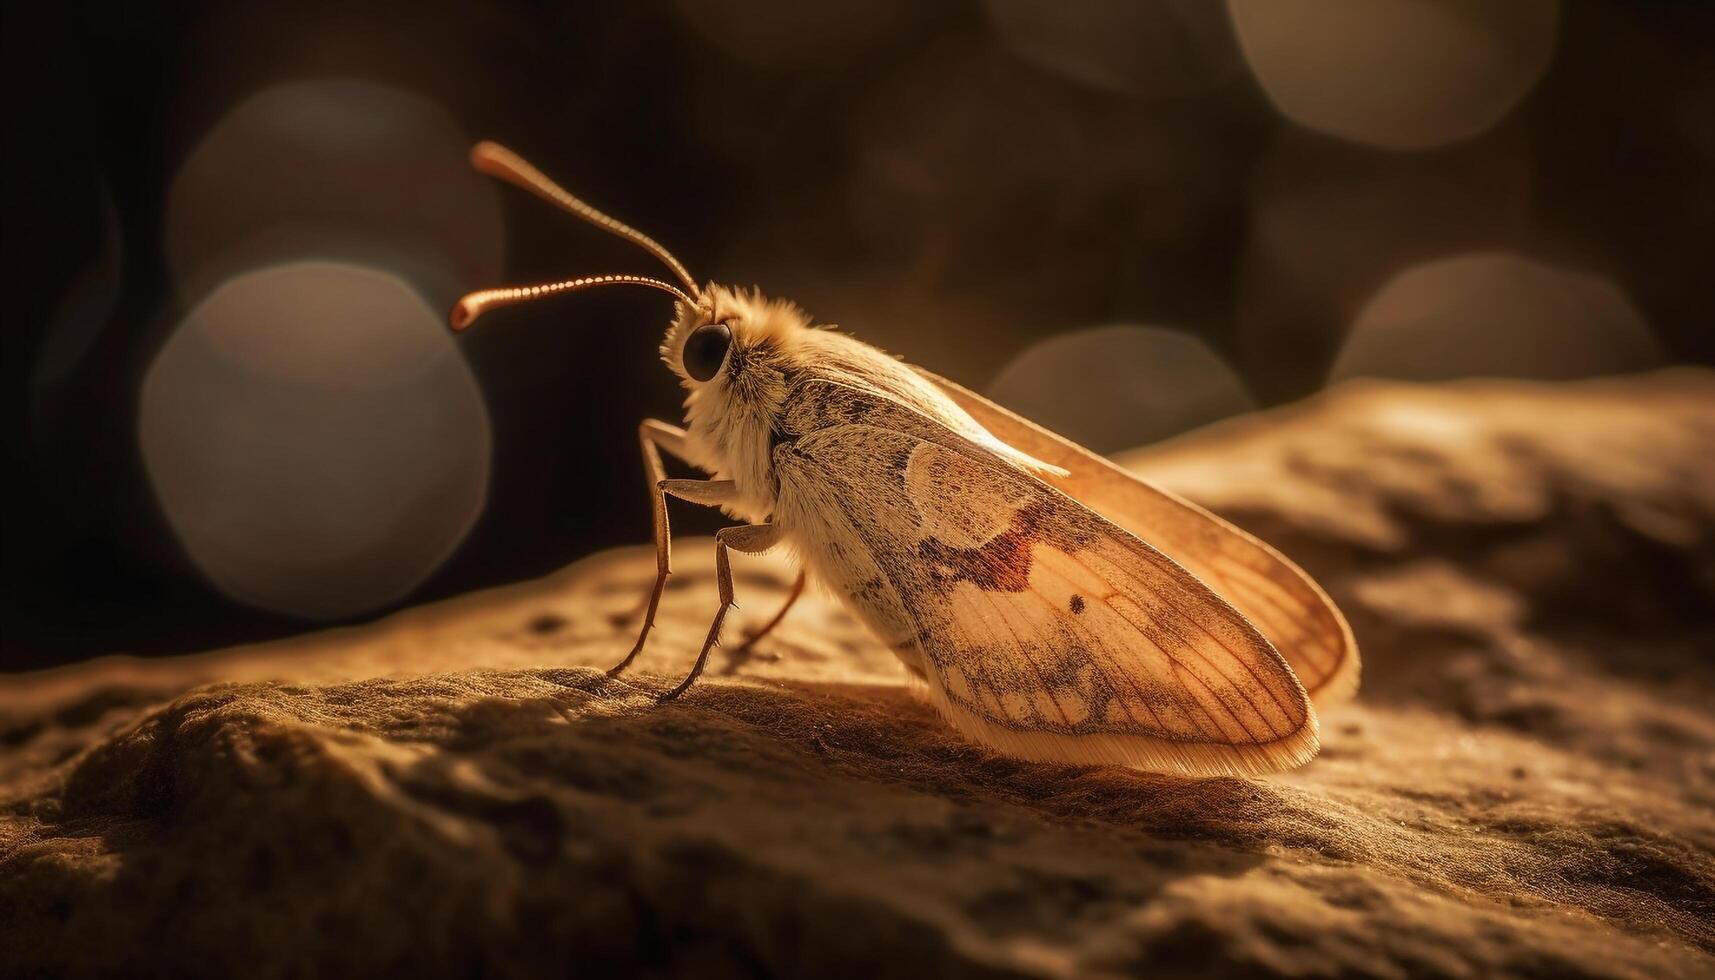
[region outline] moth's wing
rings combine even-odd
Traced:
[[[1045,761],[1120,764],[1200,775],[1261,773],[1293,767],[1313,758],[1318,746],[1316,713],[1296,676],[1263,635],[1223,599],[1156,549],[996,454],[887,398],[826,382],[813,382],[788,417],[789,438],[774,451],[784,506],[808,520],[844,523],[822,529],[828,538],[854,542],[881,580],[864,583],[866,601],[896,603],[899,618],[914,628],[932,700],[957,729],[1012,756]]]
[[[1104,458],[952,382],[918,368],[923,375],[1000,440],[1066,473],[1045,472],[1044,478],[1105,517],[1155,545],[1225,597],[1258,626],[1290,664],[1316,703],[1325,707],[1351,697],[1358,687],[1361,660],[1348,622],[1323,589],[1295,563],[1264,542],[1193,503],[1144,480]]]

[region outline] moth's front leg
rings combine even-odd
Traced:
[[[650,418],[639,425],[639,436],[646,475],[652,498],[652,520],[657,569],[656,578],[647,600],[643,621],[634,647],[622,661],[607,672],[609,676],[617,676],[629,667],[643,649],[654,620],[671,571],[670,527],[666,504],[667,494],[710,506],[719,506],[733,499],[737,492],[730,481],[667,480],[661,453],[663,449],[681,459],[685,458],[685,434],[684,429]]]
[[[782,537],[780,525],[763,524],[723,528],[716,533],[716,570],[720,604],[706,639],[691,672],[679,685],[662,697],[663,701],[676,698],[692,685],[703,670],[712,647],[716,645],[725,616],[734,603],[734,597],[728,548],[751,554],[759,554],[775,546]]]

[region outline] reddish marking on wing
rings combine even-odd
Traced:
[[[921,541],[917,550],[933,580],[944,590],[961,581],[969,582],[984,591],[1017,593],[1029,589],[1029,575],[1032,565],[1031,547],[1038,537],[1041,526],[1052,516],[1054,509],[1052,502],[1040,500],[1018,509],[1006,530],[975,548],[952,547],[934,537]]]

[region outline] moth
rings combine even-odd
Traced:
[[[485,141],[472,150],[472,164],[650,252],[679,282],[622,273],[474,292],[459,300],[449,319],[462,330],[493,308],[599,286],[626,284],[659,289],[676,302],[659,354],[686,388],[684,427],[647,419],[638,430],[651,502],[657,572],[634,647],[609,674],[624,672],[643,650],[672,567],[667,497],[712,507],[743,523],[715,534],[718,609],[691,673],[663,698],[677,698],[697,679],[735,601],[728,552],[759,553],[786,544],[803,568],[777,624],[810,578],[818,580],[895,653],[951,727],[997,752],[1026,760],[1118,765],[1194,775],[1251,775],[1300,766],[1319,750],[1317,710],[1356,690],[1360,661],[1351,630],[1330,597],[1289,558],[1232,524],[957,384],[897,359],[758,291],[697,282],[657,241],[574,197],[508,149]],[[665,478],[663,451],[710,475],[699,480]]]

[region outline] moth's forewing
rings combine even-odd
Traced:
[[[1266,635],[1294,670],[1314,701],[1323,707],[1350,697],[1358,687],[1360,663],[1356,642],[1343,615],[1319,585],[1297,565],[1269,545],[1189,501],[1153,485],[1096,454],[950,381],[917,369],[997,438],[1036,458],[1063,469],[1066,474],[1044,473],[1045,479],[1100,514],[1160,549],[1232,603]]]
[[[912,646],[934,702],[959,730],[1012,756],[1045,761],[1122,764],[1195,774],[1252,774],[1297,766],[1316,754],[1316,713],[1293,671],[1252,624],[1183,568],[1140,539],[970,439],[884,396],[828,381],[799,384],[786,404],[784,440],[775,452],[780,519],[796,527],[805,559],[893,642]]]

